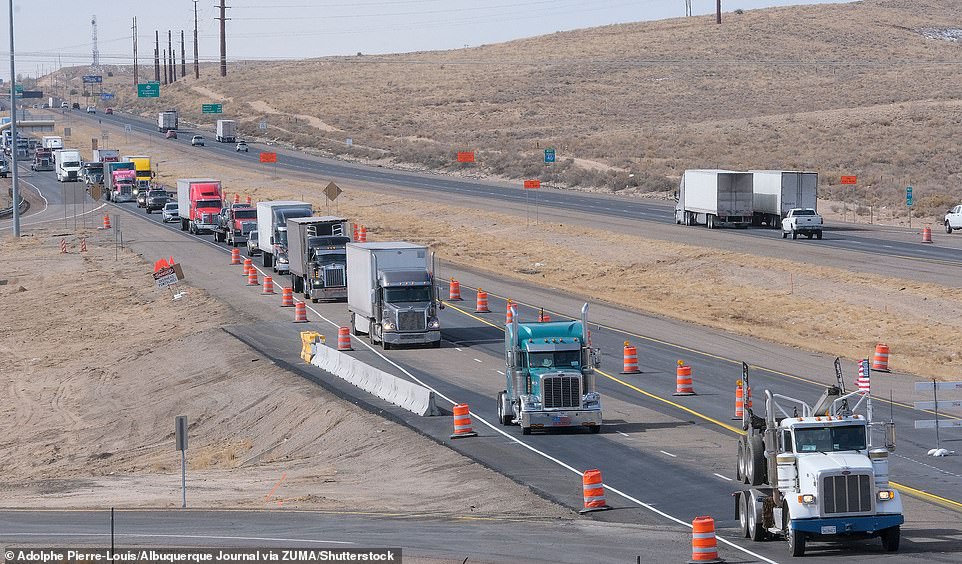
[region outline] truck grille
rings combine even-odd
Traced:
[[[241,233],[245,236],[249,236],[250,232],[256,230],[256,222],[241,222]]]
[[[324,270],[324,287],[329,288],[342,287],[346,286],[345,271],[343,268],[331,268]]]
[[[543,406],[545,408],[573,408],[580,407],[580,401],[581,397],[580,388],[580,378],[576,376],[550,376],[543,378],[541,382]]]
[[[834,475],[823,478],[822,486],[825,514],[865,513],[873,511],[872,480],[871,476],[866,474],[852,474],[848,475]]]
[[[424,313],[421,311],[403,311],[398,313],[398,331],[422,331],[426,329],[426,323]]]

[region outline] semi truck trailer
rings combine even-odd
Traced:
[[[753,221],[753,177],[752,173],[721,170],[686,170],[683,174],[680,182],[675,210],[675,220],[677,224],[692,225],[705,225],[710,229],[722,226],[746,227]]]
[[[813,172],[767,170],[750,171],[753,177],[753,225],[765,225],[776,230],[791,209],[804,208],[817,210],[817,194],[818,174]]]

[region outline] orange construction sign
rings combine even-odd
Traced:
[[[260,162],[265,163],[277,163],[277,154],[274,152],[261,152],[259,156]]]
[[[841,176],[841,184],[846,185],[852,185],[857,184],[857,177],[853,175],[849,176]]]
[[[540,180],[524,180],[523,185],[524,189],[539,189],[541,186]]]
[[[461,151],[457,153],[457,161],[463,163],[471,163],[475,162],[475,155],[473,151]]]
[[[175,264],[173,257],[170,257],[169,260],[162,258],[155,262],[154,269],[155,273],[163,269],[171,267]]]

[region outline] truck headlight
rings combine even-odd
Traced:
[[[430,318],[428,321],[428,328],[435,329],[441,328],[440,327],[440,323],[438,319],[436,318]]]
[[[798,495],[798,502],[803,504],[810,505],[815,503],[815,496],[811,494],[805,494],[801,495]]]
[[[535,395],[526,395],[521,397],[522,401],[524,405],[527,410],[541,410],[541,398]]]
[[[382,328],[387,331],[392,331],[396,328],[395,327],[394,323],[390,321],[383,321],[382,324]]]
[[[886,501],[894,499],[894,491],[890,490],[879,490],[877,494],[878,500],[882,501]]]
[[[288,264],[289,260],[287,256],[282,255],[278,257],[278,263],[283,264]]]
[[[596,392],[590,392],[585,394],[583,399],[586,407],[594,407],[600,405],[600,394]]]

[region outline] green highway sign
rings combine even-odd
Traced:
[[[142,83],[137,85],[138,97],[159,97],[160,93],[160,83]]]
[[[202,104],[202,113],[209,113],[218,114],[222,113],[222,104],[217,103],[215,104]]]
[[[544,163],[547,164],[556,162],[556,153],[554,148],[548,148],[544,150]]]
[[[24,89],[22,84],[16,82],[15,87],[15,94],[22,94]]]
[[[913,204],[913,189],[910,185],[906,189],[906,205],[908,206],[912,206]]]

